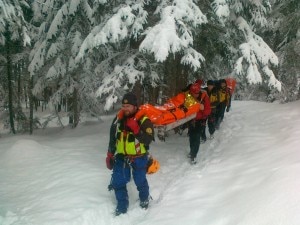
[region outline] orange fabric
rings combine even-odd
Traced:
[[[174,97],[172,98],[167,102],[172,103],[173,103],[175,107],[179,107],[179,106],[184,104],[185,100],[185,96],[186,97],[184,92],[183,92],[181,93],[180,93]]]
[[[184,112],[183,109],[179,108],[179,106],[181,106],[185,103],[185,99],[186,97],[185,93],[179,93],[178,95],[172,98],[166,103],[162,106],[154,106],[149,104],[145,104],[140,106],[138,111],[135,116],[136,119],[139,120],[144,116],[147,116],[151,121],[154,125],[164,125],[169,124],[176,121],[184,118],[200,111],[202,106],[200,103],[196,103],[187,108],[187,112]],[[118,119],[122,119],[124,115],[122,110],[121,109],[117,115]]]
[[[200,109],[200,103],[198,103],[188,108],[188,111],[186,112],[179,108],[175,108],[169,109],[169,105],[163,106],[154,106],[149,104],[145,104],[140,106],[139,110],[135,116],[136,119],[138,120],[144,116],[146,116],[150,119],[153,124],[158,125],[165,125],[176,121],[177,120],[182,119],[188,116],[198,112]],[[118,119],[122,119],[124,115],[122,110],[120,110],[118,114]]]
[[[198,103],[188,108],[188,111],[186,112],[179,108],[175,108],[170,110],[165,109],[160,106],[154,106],[149,104],[145,104],[140,106],[140,111],[150,119],[153,124],[158,125],[165,125],[176,121],[177,120],[185,118],[185,117],[197,112],[200,110],[200,104]]]
[[[227,78],[225,79],[226,81],[227,86],[230,90],[230,94],[232,95],[235,89],[236,84],[236,80],[233,78]]]

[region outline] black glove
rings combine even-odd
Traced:
[[[189,110],[187,109],[183,104],[179,106],[179,109],[183,110],[185,113]]]
[[[227,107],[226,110],[226,112],[229,112],[230,108],[231,107]]]

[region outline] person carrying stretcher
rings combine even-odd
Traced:
[[[200,104],[199,110],[196,113],[196,117],[192,120],[188,122],[188,129],[190,149],[189,155],[191,164],[195,164],[197,155],[200,147],[200,138],[203,131],[203,121],[205,121],[211,112],[210,101],[206,91],[201,89],[201,84],[202,86],[203,81],[199,79],[192,84],[188,86],[188,89],[174,97],[169,100],[169,103],[174,104],[175,107],[184,109],[185,110],[196,104]]]

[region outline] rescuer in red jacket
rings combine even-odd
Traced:
[[[188,128],[190,149],[189,157],[190,155],[191,164],[195,164],[196,162],[195,158],[196,159],[200,146],[200,140],[201,134],[203,131],[203,121],[206,121],[211,112],[210,101],[208,96],[205,90],[201,90],[201,86],[203,82],[202,80],[197,80],[195,83],[190,86],[190,92],[194,94],[203,107],[202,107],[198,113],[197,112],[196,118],[189,122]]]

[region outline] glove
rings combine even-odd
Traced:
[[[179,106],[179,109],[183,110],[185,113],[188,111],[187,106],[186,108],[183,104]]]
[[[140,127],[137,121],[133,116],[132,118],[128,118],[126,122],[126,126],[135,134],[133,135],[137,135],[139,133],[140,129]]]
[[[200,109],[201,111],[204,110],[204,105],[202,104],[200,104]]]
[[[111,152],[107,152],[106,163],[107,168],[110,170],[112,170],[114,162],[114,156]]]
[[[226,110],[226,112],[229,112],[230,108],[231,107],[227,107]]]

